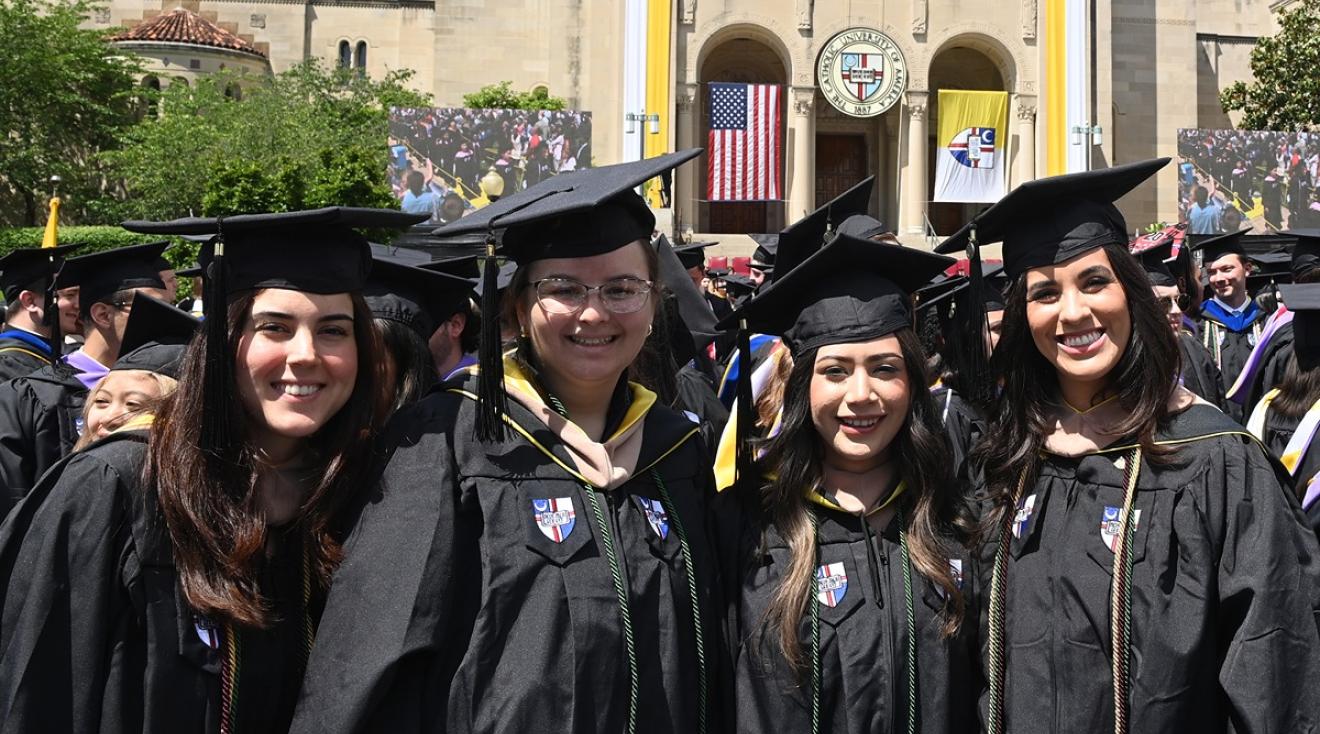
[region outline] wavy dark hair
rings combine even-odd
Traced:
[[[758,488],[743,484],[739,492],[758,491],[761,508],[790,549],[790,561],[761,623],[761,636],[773,638],[791,667],[800,670],[803,663],[798,628],[811,596],[817,553],[815,536],[804,491],[817,485],[823,474],[824,446],[812,420],[809,396],[818,349],[794,358],[785,394],[781,432],[763,443],[766,453],[758,460],[756,476],[776,476],[770,483]],[[912,562],[919,573],[935,582],[946,594],[943,633],[952,636],[963,622],[966,601],[952,576],[948,560],[971,529],[948,459],[951,449],[929,392],[925,360],[918,338],[911,329],[896,332],[912,393],[907,418],[894,439],[894,454],[900,478],[907,483],[907,530]]]
[[[1027,319],[1027,277],[1025,273],[1014,280],[1008,290],[1000,340],[991,360],[991,371],[1004,387],[991,417],[991,428],[972,454],[972,464],[983,473],[996,509],[985,518],[984,533],[996,526],[1011,504],[1019,480],[1025,476],[1026,487],[1034,481],[1052,412],[1063,408],[1056,369],[1036,348]],[[1155,445],[1155,432],[1169,417],[1168,401],[1178,385],[1182,359],[1175,338],[1155,298],[1146,272],[1124,245],[1115,244],[1103,247],[1115,276],[1124,291],[1132,326],[1129,343],[1112,371],[1108,396],[1117,398],[1129,416],[1114,428],[1119,435],[1134,435],[1148,461],[1159,463],[1173,453],[1172,448]]]
[[[258,506],[257,487],[262,465],[246,427],[249,420],[240,400],[225,401],[237,434],[238,456],[225,473],[213,470],[216,465],[198,446],[199,429],[203,421],[203,368],[209,358],[237,361],[238,346],[258,291],[246,291],[230,301],[227,312],[228,345],[224,355],[209,355],[204,333],[193,339],[181,363],[178,390],[163,405],[153,424],[144,471],[144,486],[155,488],[173,547],[173,557],[182,589],[192,609],[216,620],[261,628],[270,625],[270,606],[260,591],[258,576],[268,534],[267,523]],[[382,350],[381,338],[374,326],[370,308],[358,293],[352,293],[355,342],[359,358],[354,388],[347,403],[308,441],[317,462],[314,485],[302,506],[297,523],[310,550],[318,588],[325,589],[343,555],[336,528],[339,514],[352,496],[367,486],[373,465],[371,439],[387,414],[390,395],[384,388],[383,361],[370,358]],[[228,394],[238,395],[237,381],[232,382]]]
[[[1279,393],[1269,406],[1273,411],[1284,416],[1299,418],[1305,415],[1314,403],[1320,400],[1320,368],[1304,368],[1299,364],[1296,353],[1289,355],[1281,382],[1278,386]]]
[[[375,318],[374,322],[381,335],[385,352],[394,365],[392,406],[390,410],[395,411],[420,399],[438,382],[437,370],[434,359],[426,342],[412,328],[392,319]]]

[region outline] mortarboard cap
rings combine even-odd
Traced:
[[[655,243],[658,258],[659,278],[669,295],[666,301],[672,303],[672,309],[666,312],[667,317],[672,317],[667,325],[669,329],[668,339],[674,363],[679,368],[683,367],[718,336],[719,332],[715,327],[716,317],[701,292],[692,281],[674,248],[670,247],[667,238],[662,235]]]
[[[452,257],[447,257],[417,266],[435,272],[441,272],[475,281],[480,279],[481,271],[480,262],[481,254],[471,254]]]
[[[1148,179],[1169,162],[1170,158],[1160,158],[1111,168],[1039,179],[1020,185],[935,249],[942,254],[966,249],[974,229],[978,244],[1003,243],[1004,270],[1009,278],[1016,278],[1031,268],[1062,263],[1097,248],[1112,244],[1128,244],[1127,226],[1114,202]]]
[[[1320,283],[1309,283],[1305,284],[1283,284],[1278,287],[1280,296],[1289,310],[1294,313],[1294,351],[1299,365],[1304,369],[1310,369],[1320,366]]]
[[[1245,258],[1246,253],[1242,243],[1242,236],[1251,230],[1246,228],[1239,231],[1218,235],[1201,240],[1190,247],[1200,258],[1200,262],[1203,267],[1208,267],[1217,260],[1229,254],[1235,254]]]
[[[1247,277],[1248,287],[1253,290],[1268,284],[1292,283],[1291,256],[1287,251],[1277,251],[1264,253],[1253,253],[1246,256],[1255,266]]]
[[[1285,235],[1297,238],[1291,254],[1291,268],[1294,279],[1299,279],[1307,275],[1317,267],[1320,267],[1320,229],[1298,229],[1280,232]]]
[[[204,276],[204,269],[199,265],[195,265],[182,269],[176,271],[176,276],[180,278],[187,278],[200,277]]]
[[[695,242],[671,248],[672,250],[685,269],[696,268],[704,268],[705,262],[705,248],[714,243],[707,242]]]
[[[1141,264],[1153,286],[1165,287],[1176,286],[1177,282],[1169,268],[1166,261],[1172,258],[1172,251],[1173,243],[1172,239],[1165,239],[1158,244],[1150,245],[1140,245],[1135,242],[1130,246],[1130,251]]]
[[[184,352],[196,333],[201,322],[188,313],[156,298],[137,292],[134,297],[117,358],[112,370],[145,370],[176,378]]]
[[[119,291],[138,288],[164,288],[157,262],[164,250],[171,245],[167,240],[153,243],[129,246],[93,253],[68,259],[58,278],[60,288],[78,286],[80,290],[80,310],[85,317],[93,304]]]
[[[48,248],[26,248],[13,250],[0,259],[0,287],[6,302],[13,302],[22,291],[33,285],[41,286],[42,290],[49,286],[51,277],[61,269],[65,256],[81,247],[78,243]]]
[[[753,234],[749,236],[758,244],[751,259],[751,267],[768,274],[773,273],[776,263],[776,255],[780,236],[777,232],[768,234]]]
[[[870,239],[890,232],[887,226],[879,220],[865,214],[854,214],[843,221],[836,231],[863,239]]]
[[[833,227],[838,231],[848,221],[864,213],[869,205],[875,177],[871,176],[865,179],[788,227],[780,233],[777,246],[775,271],[780,277],[806,260],[823,247]]]
[[[410,328],[427,342],[440,324],[467,307],[473,287],[471,281],[461,277],[397,262],[386,258],[377,257],[373,259],[371,272],[363,289],[363,296],[375,317],[398,322]]]

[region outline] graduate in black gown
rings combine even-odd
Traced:
[[[1140,262],[1150,282],[1157,304],[1166,315],[1167,320],[1177,339],[1181,363],[1179,377],[1181,384],[1194,394],[1222,410],[1226,407],[1223,382],[1220,371],[1205,348],[1195,336],[1185,328],[1183,317],[1183,306],[1187,303],[1167,263],[1172,257],[1172,239],[1141,249],[1132,249],[1132,253]]]
[[[148,431],[119,431],[49,471],[0,531],[0,571],[5,591],[0,620],[0,730],[7,732],[280,732],[288,729],[330,574],[341,555],[336,532],[339,511],[362,486],[372,458],[368,431],[383,418],[389,402],[374,355],[382,348],[359,290],[371,265],[368,242],[350,227],[378,228],[411,224],[419,218],[394,211],[329,209],[273,215],[126,223],[131,229],[170,233],[224,232],[202,251],[209,268],[206,328],[182,360],[178,391],[162,407]]]
[[[64,256],[77,249],[80,245],[66,245],[53,248],[29,248],[13,250],[0,259],[0,288],[3,292],[5,307],[4,329],[0,333],[0,382],[23,376],[54,362],[52,342],[59,346],[61,339],[52,337],[52,326],[58,327],[58,314],[53,298],[53,281],[63,264]]]
[[[1281,285],[1280,290],[1294,317],[1290,325],[1295,336],[1281,380],[1265,393],[1250,415],[1247,426],[1281,461],[1292,477],[1292,485],[1313,528],[1320,532],[1320,450],[1314,450],[1320,442],[1320,283]]]
[[[841,235],[734,315],[762,332],[781,334],[794,360],[783,403],[783,431],[755,448],[765,452],[752,469],[722,494],[716,517],[736,685],[730,692],[738,732],[974,732],[980,673],[976,660],[975,574],[961,540],[971,526],[946,457],[949,449],[927,387],[925,359],[911,326],[910,293],[954,261],[918,250]]]
[[[648,244],[655,218],[632,187],[699,154],[685,151],[634,163],[596,168],[509,196],[449,226],[503,229],[501,251],[520,265],[504,297],[506,318],[520,332],[515,351],[501,360],[493,289],[483,289],[483,350],[479,372],[449,383],[394,417],[383,448],[387,461],[379,491],[361,511],[326,606],[293,731],[300,732],[699,732],[716,730],[721,641],[713,554],[705,519],[713,480],[698,426],[625,376],[648,336],[658,304],[656,253]],[[485,277],[494,278],[494,256]]]
[[[1221,372],[1225,394],[1232,388],[1259,338],[1269,315],[1250,296],[1246,286],[1251,264],[1240,241],[1247,229],[1207,239],[1192,246],[1201,257],[1202,269],[1208,275],[1210,288],[1207,299],[1201,304],[1200,340]],[[1229,416],[1240,422],[1244,419],[1244,410],[1236,403],[1228,401],[1226,406]]]
[[[988,496],[982,587],[991,590],[982,640],[989,688],[982,710],[990,734],[1043,732],[1308,731],[1320,720],[1320,639],[1313,616],[1320,607],[1320,550],[1290,487],[1258,441],[1219,411],[1177,385],[1177,346],[1140,265],[1128,252],[1127,226],[1112,202],[1154,174],[1168,158],[1025,183],[973,221],[982,243],[1001,241],[1010,285],[1001,340],[992,365],[1004,381],[1004,401],[973,461],[986,477],[980,493]]]
[[[43,473],[71,451],[82,433],[79,419],[88,389],[109,371],[117,355],[135,291],[156,297],[165,295],[156,262],[169,242],[130,246],[71,258],[63,266],[56,281],[57,288],[79,286],[79,311],[84,327],[84,343],[57,362],[0,385],[0,516],[27,493]]]

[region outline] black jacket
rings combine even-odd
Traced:
[[[64,363],[47,365],[26,376],[0,384],[0,484],[5,492],[0,498],[0,512],[6,512],[32,488],[43,473],[69,453],[79,437],[81,414],[87,390],[77,378],[75,369]]]

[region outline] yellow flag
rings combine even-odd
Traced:
[[[1005,153],[1008,101],[1007,92],[946,90],[939,90],[939,114],[936,175],[933,202],[996,202],[1006,193],[1007,159]]]
[[[58,242],[58,213],[61,201],[58,197],[51,197],[49,204],[50,210],[41,248],[53,248],[57,246]]]

